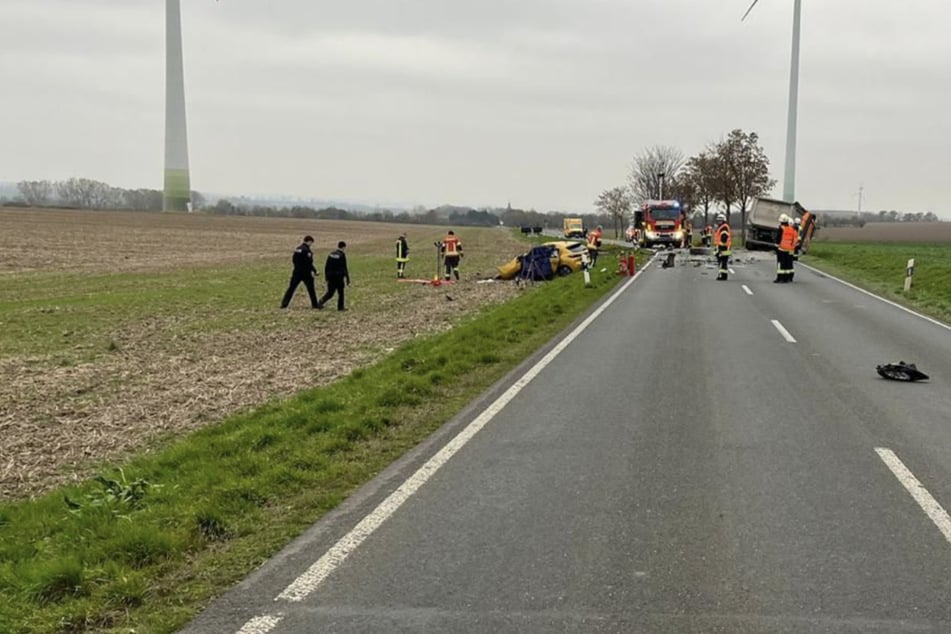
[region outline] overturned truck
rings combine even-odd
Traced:
[[[816,215],[806,209],[797,202],[792,203],[768,198],[755,198],[747,218],[746,239],[746,248],[752,250],[772,250],[776,247],[780,216],[784,214],[795,220],[800,219],[799,234],[799,250],[802,254],[807,252],[814,232],[816,228]]]

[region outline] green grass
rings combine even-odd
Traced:
[[[51,493],[36,500],[0,505],[0,632],[176,631],[213,598],[250,572],[357,488],[432,432],[616,285],[619,278],[610,273],[594,275],[594,287],[581,292],[577,274],[533,287],[515,299],[467,319],[442,335],[409,343],[369,368],[357,370],[334,384],[263,405],[158,448],[121,466],[104,466],[101,479]],[[110,287],[119,294],[108,320],[146,320],[156,298],[179,304],[193,302],[207,309],[213,329],[228,326],[212,321],[215,302],[247,303],[249,319],[257,318],[252,305],[266,296],[272,303],[279,299],[280,286],[251,287],[249,299],[233,289],[262,275],[262,270],[194,271],[195,285],[160,276],[144,290],[130,276],[110,276]],[[79,328],[94,303],[84,295],[81,278],[57,284],[47,278],[45,295],[18,302],[4,296],[4,321],[11,319],[23,333],[33,326],[35,334],[18,352],[61,352],[70,348],[53,335],[60,329],[77,329],[76,338],[101,350],[104,325]],[[198,292],[212,278],[221,279],[220,290],[208,295]],[[53,316],[30,324],[27,314]],[[43,307],[58,306],[62,310],[43,313]]]
[[[812,243],[808,256],[803,258],[803,262],[812,265],[881,295],[945,321],[951,321],[951,245],[937,244],[861,243],[835,243],[818,241]],[[907,292],[903,291],[907,260],[915,258],[915,272],[912,288]]]

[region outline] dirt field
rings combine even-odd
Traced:
[[[0,360],[0,500],[34,495],[60,484],[88,477],[97,464],[147,447],[156,437],[180,434],[217,421],[229,413],[310,387],[324,385],[376,359],[413,337],[448,329],[457,319],[487,304],[505,301],[519,292],[512,283],[475,283],[475,261],[491,275],[493,266],[526,248],[508,232],[494,229],[460,229],[468,256],[462,272],[470,278],[452,287],[452,301],[446,301],[446,292],[422,285],[396,284],[394,270],[379,271],[380,280],[356,280],[350,297],[360,305],[346,313],[305,311],[306,299],[297,296],[290,310],[281,312],[274,304],[259,308],[264,328],[194,333],[169,342],[160,333],[189,316],[155,318],[123,327],[111,334],[122,352],[63,367],[49,357],[8,356]],[[330,221],[110,212],[0,210],[0,292],[6,279],[28,271],[135,272],[147,277],[149,272],[222,265],[272,262],[283,268],[272,292],[277,303],[289,272],[290,253],[305,233],[314,234],[320,263],[333,242],[346,238],[350,251],[389,257],[396,235],[405,229],[421,243],[442,236],[446,228]],[[412,308],[394,316],[393,303]],[[422,268],[418,254],[410,267]],[[368,287],[383,289],[372,295]]]
[[[892,242],[915,243],[951,243],[951,222],[938,222],[936,223],[869,223],[862,227],[822,227],[815,237],[815,240],[835,242]]]

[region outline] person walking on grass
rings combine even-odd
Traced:
[[[459,267],[460,261],[463,255],[461,241],[451,229],[440,244],[440,253],[444,256],[445,280],[448,281],[454,276],[456,281],[460,281]]]
[[[337,249],[328,254],[324,269],[324,273],[327,285],[327,291],[319,301],[319,306],[323,307],[335,294],[337,294],[337,311],[345,311],[344,289],[350,285],[350,279],[345,252],[346,244],[343,240],[337,243]]]
[[[288,287],[281,302],[281,309],[287,309],[300,282],[305,285],[311,302],[312,308],[317,309],[322,308],[316,296],[314,277],[318,274],[313,262],[313,255],[311,247],[315,239],[308,234],[303,240],[302,244],[295,249],[292,257],[293,269]]]
[[[405,270],[408,260],[409,250],[405,232],[402,232],[396,242],[396,252],[397,274],[398,279],[405,279]]]

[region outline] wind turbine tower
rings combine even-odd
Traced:
[[[166,99],[165,122],[165,155],[163,211],[191,211],[191,195],[188,156],[183,64],[180,0],[166,0]]]
[[[797,138],[798,100],[800,42],[801,0],[794,0],[794,9],[791,62],[789,90],[785,163],[783,187],[783,200],[789,202],[795,202],[796,144]],[[754,0],[741,20],[745,20],[759,0]]]

